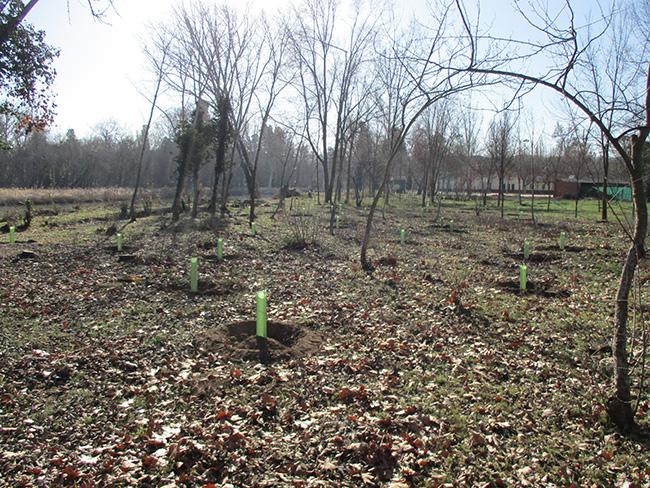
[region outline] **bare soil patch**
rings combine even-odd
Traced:
[[[565,298],[571,295],[569,291],[555,288],[551,285],[547,283],[533,281],[528,279],[526,285],[526,290],[521,290],[519,281],[515,280],[505,280],[497,282],[497,287],[506,291],[520,295],[534,295],[549,298]]]
[[[256,361],[266,364],[273,362],[295,359],[313,354],[319,351],[324,341],[324,336],[307,328],[287,323],[271,321],[267,322],[267,339],[256,337],[256,321],[241,321],[226,326],[209,329],[201,333],[194,341],[195,346],[207,352],[213,353],[217,352],[227,360],[234,361]]]

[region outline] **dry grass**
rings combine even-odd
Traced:
[[[35,204],[66,204],[100,202],[125,201],[130,200],[133,190],[132,188],[107,187],[100,188],[69,188],[47,189],[17,188],[0,188],[0,205],[14,205],[21,204],[27,200]],[[156,198],[162,197],[160,190],[144,190],[140,193],[140,197],[145,196]]]

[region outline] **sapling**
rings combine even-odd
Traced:
[[[198,292],[198,257],[192,257],[191,260],[190,275],[191,287],[191,291],[194,293]]]
[[[267,294],[265,290],[257,292],[256,311],[256,336],[266,338],[267,336]]]

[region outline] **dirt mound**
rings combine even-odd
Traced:
[[[256,321],[243,321],[220,327],[209,329],[201,333],[194,341],[195,346],[207,352],[217,352],[227,360],[236,361],[258,361],[265,364],[278,361],[294,359],[317,352],[324,341],[324,336],[307,328],[285,323],[271,321],[267,323],[267,339],[256,337]]]

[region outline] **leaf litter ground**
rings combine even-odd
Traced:
[[[398,201],[376,220],[371,253],[377,267],[370,277],[356,264],[364,211],[346,207],[335,237],[326,233],[326,210],[312,204],[301,221],[318,229],[316,242],[300,247],[290,241],[292,219],[269,220],[270,208],[262,206],[257,238],[249,235],[243,214],[229,219],[218,235],[226,241],[226,260],[214,259],[216,235],[202,219],[173,227],[159,217],[138,220],[123,230],[131,259],[120,260],[104,230],[115,210],[92,205],[59,216],[37,217],[15,246],[0,244],[0,355],[0,482],[8,486],[66,485],[95,486],[439,486],[443,485],[512,486],[648,485],[650,459],[646,444],[622,438],[610,428],[602,406],[611,389],[605,366],[612,323],[612,298],[625,249],[621,230],[614,224],[597,224],[539,212],[544,224],[536,226],[512,216],[502,221],[487,211],[478,216],[462,203],[446,203],[441,222]],[[255,292],[268,289],[271,338],[263,358],[252,334]],[[532,292],[517,291],[522,238],[529,238],[534,258],[527,265]],[[189,292],[189,257],[199,256],[200,293]],[[561,229],[568,233],[572,248],[561,252],[555,243]],[[648,424],[648,396],[639,401],[638,421]],[[399,245],[399,228],[408,230],[405,245]],[[454,233],[443,221],[454,219]]]

